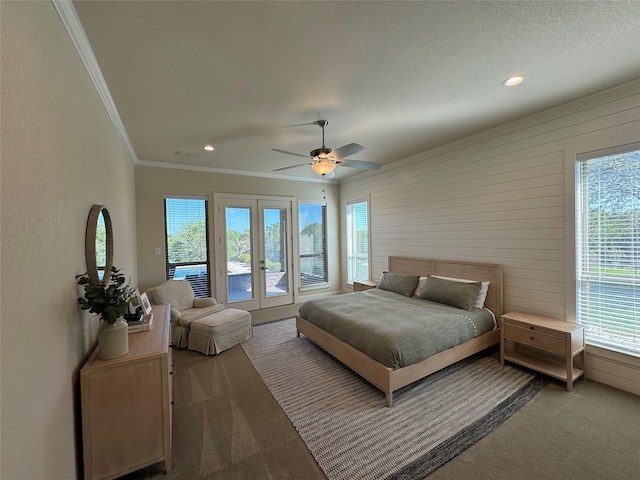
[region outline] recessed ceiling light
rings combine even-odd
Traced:
[[[515,86],[523,82],[526,76],[522,75],[518,74],[519,75],[514,75],[505,80],[502,84],[505,86],[510,87]]]
[[[203,146],[203,149],[207,151],[214,151],[214,146],[208,144]]]

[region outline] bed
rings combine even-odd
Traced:
[[[362,320],[363,312],[358,312],[357,302],[352,306],[348,303],[351,297],[360,302],[365,298],[371,298],[372,303],[377,301],[387,309],[392,307],[391,297],[400,295],[393,293],[377,291],[368,291],[331,297],[307,302],[300,308],[300,313],[296,318],[297,335],[302,334],[377,387],[385,393],[387,406],[392,408],[394,392],[416,381],[500,342],[498,326],[502,310],[502,265],[467,262],[435,260],[430,259],[392,256],[388,258],[388,272],[423,277],[431,275],[471,280],[489,283],[484,304],[485,309],[491,311],[492,324],[490,328],[484,328],[467,340],[454,346],[448,346],[443,350],[418,361],[414,361],[411,354],[391,355],[375,358],[364,352],[365,348],[361,344],[357,348],[340,339],[341,333],[332,334],[329,327],[322,328],[321,302],[332,304],[339,303],[343,313],[350,310],[354,321]],[[434,302],[407,296],[405,302],[411,312],[402,311],[397,313],[396,318],[401,319],[415,315],[422,307],[415,307],[422,302],[426,305]],[[454,307],[447,307],[458,313],[465,323],[470,325],[473,320],[470,313]],[[345,327],[351,319],[340,317]],[[321,318],[309,320],[304,316]],[[406,308],[399,304],[398,310]],[[477,329],[475,322],[471,329]],[[478,321],[479,326],[486,321]],[[469,309],[475,311],[481,309]]]

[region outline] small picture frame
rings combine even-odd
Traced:
[[[140,300],[140,293],[138,289],[135,289],[134,292],[133,296],[131,297],[128,309],[128,313],[132,315],[135,314],[138,309],[142,310],[142,306]]]
[[[144,314],[147,315],[151,314],[152,310],[152,307],[149,300],[147,295],[146,292],[139,295],[139,302],[141,307]]]

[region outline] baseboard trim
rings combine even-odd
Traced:
[[[635,394],[640,396],[640,358],[601,348],[590,345],[587,345],[586,354],[586,378],[622,390]]]
[[[343,292],[337,291],[321,291],[323,292],[302,295],[298,294],[296,297],[296,304],[301,304],[306,301],[315,299],[322,298],[334,295],[338,295]]]

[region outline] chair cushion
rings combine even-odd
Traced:
[[[172,308],[175,308],[181,311],[187,309],[193,308],[194,292],[189,282],[182,280],[169,280],[164,283],[156,287],[154,294],[158,301],[163,304],[171,304]]]
[[[192,323],[189,334],[188,343],[188,348],[202,353],[206,355],[217,354],[239,343],[252,337],[253,333],[252,330],[251,317],[250,312],[233,309],[227,309],[215,314],[200,319]]]
[[[181,311],[177,309],[172,307],[171,310],[171,321],[176,323],[175,324],[177,325],[178,324],[177,320],[178,322],[182,316]]]
[[[229,328],[235,328],[239,325],[247,324],[251,324],[251,317],[250,312],[236,309],[225,309],[214,315],[209,316],[206,318],[202,318],[192,326],[196,331],[203,332],[208,332],[213,334],[217,331],[224,331]]]
[[[214,298],[210,297],[201,298],[195,297],[193,300],[193,307],[196,308],[202,308],[212,306],[217,304],[217,302]]]
[[[181,312],[181,317],[179,321],[180,326],[186,327],[190,327],[192,322],[195,320],[201,319],[215,313],[219,312],[224,311],[225,307],[224,304],[218,304],[207,307],[201,308],[194,308],[183,310]]]

